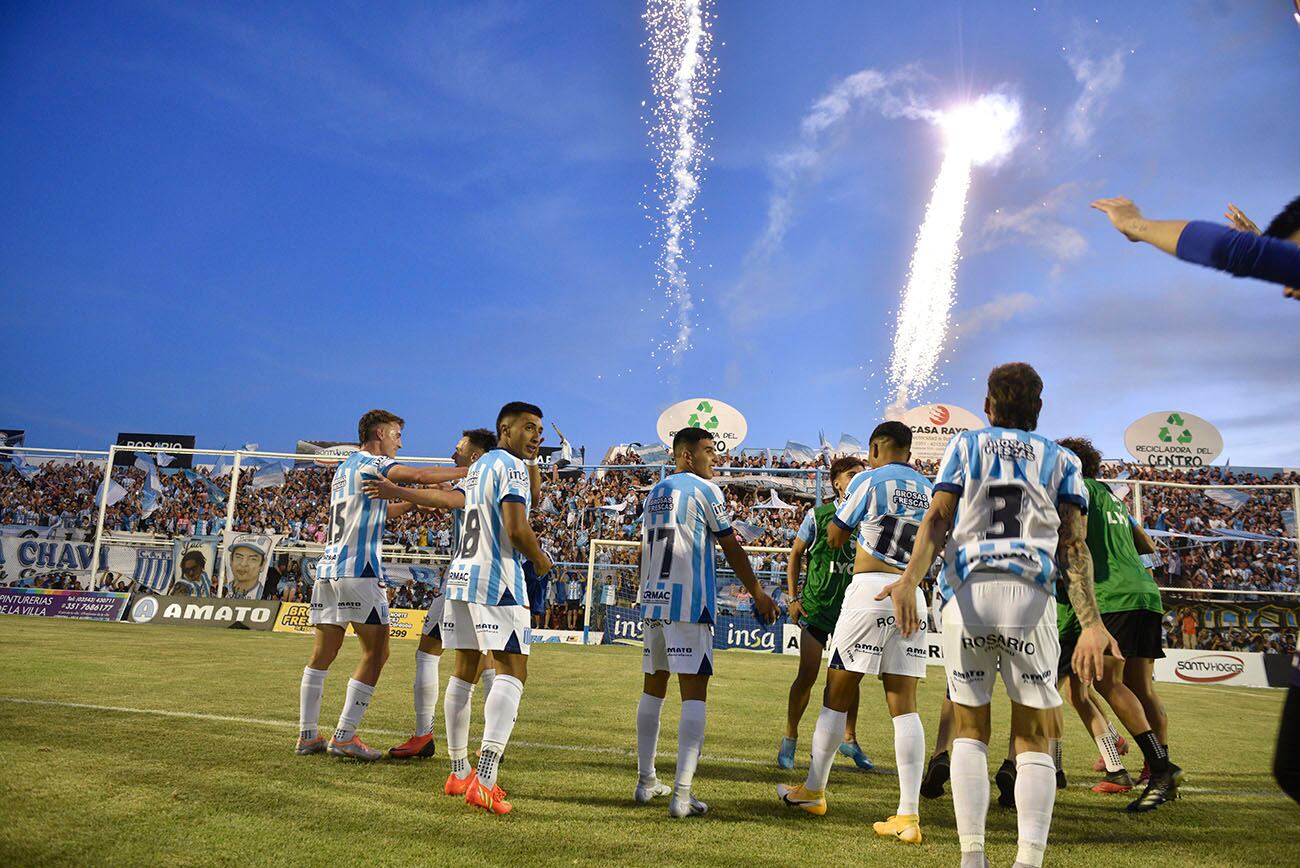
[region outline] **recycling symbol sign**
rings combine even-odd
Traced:
[[[1190,430],[1185,427],[1185,421],[1181,415],[1175,412],[1170,414],[1166,419],[1167,425],[1161,427],[1157,435],[1158,439],[1165,443],[1174,442],[1175,438],[1168,426],[1172,426],[1183,429],[1176,439],[1177,443],[1185,445],[1192,442],[1193,436]]]
[[[691,413],[687,423],[687,427],[703,428],[706,430],[712,431],[718,428],[719,424],[717,416],[713,414],[712,404],[708,400],[703,400],[696,405],[695,412]],[[707,419],[701,423],[701,414],[709,414]]]

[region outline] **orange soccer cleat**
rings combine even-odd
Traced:
[[[490,813],[501,815],[508,813],[512,810],[512,806],[509,802],[505,801],[506,793],[498,784],[489,789],[480,782],[476,774],[472,774],[469,780],[469,785],[465,798],[466,804],[483,809]]]
[[[395,759],[422,758],[435,756],[436,746],[432,734],[424,735],[413,735],[405,742],[389,749],[389,756]]]

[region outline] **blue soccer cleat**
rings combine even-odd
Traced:
[[[851,741],[840,744],[839,753],[853,760],[858,769],[866,771],[872,770],[875,766],[872,762],[863,752],[859,745],[856,741]]]
[[[793,769],[795,761],[795,753],[797,745],[797,739],[783,737],[781,743],[777,759],[778,767],[784,769]]]

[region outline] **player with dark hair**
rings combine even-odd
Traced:
[[[791,622],[800,626],[799,665],[789,691],[786,728],[778,753],[778,767],[786,769],[793,768],[797,745],[798,727],[822,668],[822,659],[829,635],[834,628],[853,569],[853,549],[844,546],[834,547],[828,544],[827,530],[851,480],[864,466],[860,458],[842,457],[833,461],[829,473],[836,499],[807,511],[792,544],[787,566],[787,579],[790,598],[787,614]],[[857,698],[856,691],[848,709],[840,752],[853,758],[858,767],[870,770],[873,766],[856,741]],[[806,551],[808,561],[807,578],[801,587],[799,579]]]
[[[717,610],[714,540],[743,585],[752,594],[755,616],[767,624],[777,616],[776,604],[757,582],[746,554],[734,534],[721,490],[711,481],[716,454],[711,431],[689,427],[675,433],[672,447],[676,470],[653,486],[644,501],[638,603],[643,621],[643,690],[637,709],[638,780],[633,799],[642,804],[671,793],[667,812],[673,819],[705,814],[709,806],[692,795],[692,785],[704,738],[708,682],[713,670],[713,627]],[[658,782],[655,763],[662,707],[672,673],[677,673],[682,701],[675,782],[672,789]]]
[[[957,729],[950,762],[953,802],[964,868],[984,866],[985,824],[989,801],[988,746],[991,735],[990,706],[994,680],[1000,676],[1012,703],[1011,726],[1017,752],[1016,802],[1019,843],[1016,868],[1041,866],[1056,795],[1055,768],[1046,739],[1056,735],[1054,710],[1062,704],[1055,682],[1059,643],[1053,599],[1058,572],[1068,576],[1068,591],[1082,628],[1072,665],[1083,682],[1100,675],[1105,648],[1122,655],[1102,622],[1093,592],[1091,558],[1086,541],[1087,494],[1077,457],[1034,431],[1041,408],[1042,380],[1030,365],[1012,362],[990,372],[984,410],[992,426],[958,434],[949,443],[907,567],[899,579],[881,590],[878,599],[892,598],[897,624],[905,637],[921,629],[916,591],[935,556],[943,550],[945,563],[938,582],[943,625],[941,643]]]
[[[393,460],[402,445],[403,419],[387,411],[373,409],[362,416],[358,424],[360,447],[338,466],[331,484],[329,529],[325,551],[317,563],[317,579],[313,586],[309,620],[316,627],[315,644],[300,685],[300,731],[296,753],[311,754],[327,750],[333,755],[373,762],[383,753],[364,744],[356,734],[388,655],[389,610],[384,586],[380,544],[386,518],[399,516],[413,508],[407,503],[388,508],[386,501],[373,499],[363,488],[366,482],[384,478],[402,484],[435,484],[464,477],[464,468],[427,467],[417,468],[398,464]],[[350,623],[362,647],[362,657],[348,684],[345,703],[333,736],[328,742],[317,732],[320,705],[328,669],[338,652]]]
[[[882,590],[890,586],[911,560],[914,538],[931,500],[932,482],[909,464],[912,430],[898,421],[888,421],[876,427],[869,440],[869,468],[854,476],[827,532],[830,547],[843,547],[855,533],[853,576],[831,638],[829,667],[824,703],[817,724],[808,776],[803,786],[778,786],[777,793],[785,804],[819,816],[826,812],[825,790],[832,759],[849,704],[856,700],[862,675],[871,674],[880,677],[893,726],[900,795],[896,813],[873,825],[875,833],[915,845],[923,841],[919,821],[919,789],[925,761],[925,737],[916,705],[917,681],[925,675],[928,647],[923,629],[902,635],[890,602],[880,602]],[[914,604],[922,611],[926,608],[922,590],[916,587]]]

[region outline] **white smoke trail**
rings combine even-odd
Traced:
[[[712,38],[710,27],[713,17],[707,8],[711,0],[649,0],[644,17],[648,32],[647,45],[652,76],[652,88],[656,101],[649,135],[657,152],[657,191],[661,221],[655,230],[663,245],[657,258],[656,284],[671,306],[675,337],[660,341],[652,357],[667,355],[675,364],[691,346],[694,303],[686,271],[693,245],[693,207],[700,188],[707,145],[702,131],[708,125],[707,102],[716,69],[710,54]]]
[[[890,363],[890,381],[894,394],[890,412],[897,412],[915,400],[934,383],[939,357],[946,339],[955,292],[960,240],[973,167],[1000,162],[1014,148],[1020,115],[1019,104],[1001,95],[989,94],[970,104],[942,114],[937,118],[946,135],[945,155],[917,238],[897,319],[895,341]]]

